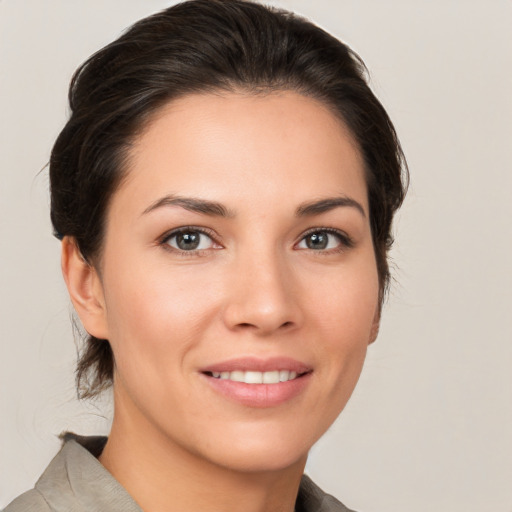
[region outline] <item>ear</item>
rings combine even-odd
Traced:
[[[378,306],[373,320],[369,338],[368,345],[372,344],[376,339],[378,335],[380,326],[381,308],[382,307]]]
[[[61,266],[64,279],[73,305],[86,331],[91,335],[99,339],[108,339],[108,327],[105,303],[102,283],[96,269],[83,258],[74,238],[66,236],[62,239],[61,252]]]

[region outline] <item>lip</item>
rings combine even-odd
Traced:
[[[252,357],[244,357],[216,363],[200,369],[202,373],[220,372],[227,371],[256,371],[263,372],[277,370],[283,370],[294,371],[299,374],[311,372],[312,368],[306,364],[288,357],[275,357],[263,359]]]
[[[304,392],[310,381],[313,369],[305,363],[286,357],[277,357],[262,359],[251,357],[245,357],[219,362],[200,369],[202,375],[213,390],[229,400],[245,406],[257,408],[265,408],[276,407],[292,400]],[[223,379],[215,378],[210,374],[214,372],[250,371],[265,372],[276,370],[285,370],[297,372],[298,376],[293,380],[271,384],[250,384]]]

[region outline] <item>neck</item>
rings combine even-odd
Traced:
[[[120,407],[116,400],[116,410],[110,436],[99,460],[128,492],[145,512],[199,511],[234,512],[293,512],[300,482],[306,460],[306,455],[290,466],[268,471],[240,471],[211,462],[169,440],[165,434],[148,424],[142,425]]]

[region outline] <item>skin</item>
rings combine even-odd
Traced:
[[[368,200],[361,155],[346,128],[323,104],[292,92],[253,96],[239,93],[190,95],[166,105],[146,127],[132,149],[127,177],[111,198],[101,259],[94,267],[82,260],[72,239],[64,238],[62,265],[71,298],[87,332],[111,342],[115,358],[114,395],[115,411],[111,435],[100,460],[146,511],[189,510],[292,511],[309,449],[333,422],[348,401],[362,369],[367,347],[377,336],[379,283],[368,215]],[[247,356],[259,358],[290,357],[310,367],[307,383],[298,395],[273,407],[247,406],[218,392],[201,370],[214,363]],[[172,229],[195,225],[208,231],[201,239],[201,251],[179,251]],[[227,216],[198,212],[168,201],[176,196],[212,201],[223,206]],[[297,215],[297,209],[326,198],[343,198],[342,204]],[[328,248],[308,248],[310,230],[327,236]],[[326,229],[338,230],[342,235],[324,233]]]

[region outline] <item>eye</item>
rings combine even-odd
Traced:
[[[300,249],[306,249],[319,251],[323,251],[339,249],[350,247],[353,245],[349,237],[345,234],[336,230],[319,229],[321,230],[317,230],[311,231],[302,238],[297,246]]]
[[[206,250],[218,247],[210,236],[206,233],[200,230],[191,228],[185,228],[171,233],[162,240],[162,243],[166,244],[172,248],[181,251],[197,251]]]

